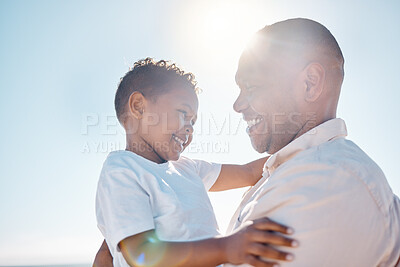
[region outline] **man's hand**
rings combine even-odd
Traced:
[[[93,265],[93,267],[113,267],[113,259],[111,255],[108,247],[106,242],[104,240],[99,250],[96,255]]]
[[[280,251],[269,245],[292,247],[298,247],[298,242],[292,239],[286,237],[277,233],[288,234],[292,234],[293,230],[266,218],[262,218],[252,222],[246,227],[231,235],[226,237],[228,242],[226,242],[225,251],[228,262],[236,264],[246,263],[255,266],[265,267],[276,266],[280,266],[275,262],[262,260],[265,259],[271,260],[276,259],[286,261],[290,261],[295,258],[292,254]]]

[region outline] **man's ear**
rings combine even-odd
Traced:
[[[128,101],[128,105],[129,111],[135,118],[140,119],[142,118],[144,109],[146,102],[146,100],[142,93],[135,91],[130,96]]]
[[[308,64],[304,70],[305,78],[304,76],[306,88],[305,89],[304,99],[308,102],[313,102],[317,100],[320,96],[324,88],[325,84],[325,71],[324,67],[320,64],[315,62]]]

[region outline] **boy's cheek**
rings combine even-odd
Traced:
[[[173,121],[169,120],[171,121],[165,121],[161,123],[161,128],[162,134],[171,134],[175,133],[184,127],[184,123],[182,122]]]

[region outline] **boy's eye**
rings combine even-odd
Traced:
[[[177,111],[184,115],[188,114],[187,113],[187,112],[183,110],[179,110]]]
[[[178,110],[178,111],[180,114],[181,115],[185,118],[187,116],[187,112],[183,110]]]

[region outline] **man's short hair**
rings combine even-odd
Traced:
[[[140,92],[145,97],[154,100],[160,95],[171,90],[176,86],[184,87],[193,90],[198,93],[199,89],[195,80],[195,76],[191,73],[186,72],[174,64],[164,60],[156,61],[152,58],[148,58],[140,60],[134,63],[134,66],[121,78],[116,92],[114,104],[118,120],[123,123],[122,115],[124,114],[126,106],[130,96],[134,92]]]
[[[296,18],[278,22],[268,26],[266,26],[257,33],[256,38],[261,42],[265,41],[269,43],[273,49],[286,53],[290,53],[290,57],[296,57],[296,55],[312,54],[320,59],[325,57],[336,61],[335,65],[343,71],[344,60],[342,52],[335,38],[327,28],[318,22],[309,19],[301,18]]]

